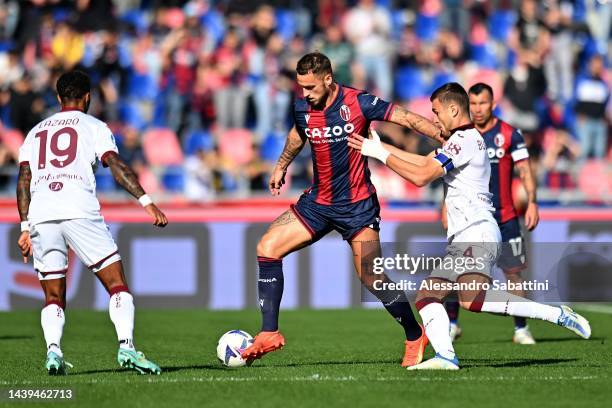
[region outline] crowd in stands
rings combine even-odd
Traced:
[[[610,126],[612,114],[610,99],[610,23],[612,19],[612,2],[597,0],[479,0],[189,0],[73,0],[0,0],[0,192],[10,196],[15,186],[18,147],[32,125],[58,109],[54,86],[59,73],[77,68],[89,73],[94,85],[90,113],[107,122],[115,134],[122,157],[136,170],[146,190],[201,201],[227,196],[250,196],[266,192],[268,175],[284,145],[285,136],[292,123],[292,102],[299,94],[294,78],[296,61],[306,52],[320,50],[332,59],[335,78],[340,83],[367,90],[431,118],[429,96],[432,90],[447,81],[458,81],[467,87],[481,80],[493,86],[498,115],[523,131],[541,186],[554,194],[578,191],[587,201],[612,194]],[[425,199],[427,192],[415,189],[372,162],[374,181],[382,197],[401,199]],[[432,148],[426,139],[394,125],[377,124],[386,138],[409,150],[424,153]],[[294,191],[307,187],[312,176],[308,146],[290,168],[289,185]],[[109,172],[100,168],[97,175],[99,193],[113,194],[118,190]]]

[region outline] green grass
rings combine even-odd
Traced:
[[[227,330],[241,328],[255,335],[259,322],[258,311],[216,312],[196,310],[172,311],[137,310],[135,345],[165,369],[161,376],[143,376],[118,368],[116,361],[116,337],[106,312],[68,310],[62,347],[67,360],[75,365],[67,377],[49,377],[44,369],[45,349],[37,311],[0,313],[0,389],[32,387],[72,388],[76,399],[70,402],[28,403],[22,406],[150,407],[165,406],[195,407],[212,406],[283,406],[343,407],[380,406],[474,407],[483,406],[517,406],[594,407],[608,405],[612,395],[612,352],[609,341],[612,335],[612,314],[585,312],[593,327],[593,338],[586,342],[565,330],[546,323],[531,322],[530,326],[539,343],[534,346],[519,346],[511,343],[512,323],[509,318],[465,313],[461,316],[464,335],[455,345],[463,368],[457,372],[408,372],[398,365],[403,352],[402,330],[383,310],[315,311],[284,311],[281,315],[281,325],[287,341],[285,349],[267,356],[249,368],[225,369],[217,362],[215,350],[218,337]],[[433,354],[429,347],[427,357]]]

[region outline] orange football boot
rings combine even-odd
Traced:
[[[268,353],[282,348],[285,344],[285,340],[282,334],[278,331],[263,331],[255,336],[253,344],[243,351],[242,358],[246,360],[248,365],[253,362],[253,361],[262,357]]]
[[[401,367],[407,367],[416,365],[422,362],[424,354],[425,349],[428,343],[428,339],[425,333],[423,326],[421,326],[422,331],[422,335],[417,339],[413,341],[405,340],[405,352]]]

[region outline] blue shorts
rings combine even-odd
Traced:
[[[526,252],[524,239],[523,239],[519,222],[518,217],[516,217],[508,221],[499,225],[502,238],[502,251],[500,257],[497,262],[497,264],[505,273],[519,273],[526,268]]]
[[[318,240],[333,230],[339,232],[344,240],[350,240],[366,228],[371,228],[378,232],[380,228],[380,206],[376,194],[357,202],[344,205],[324,205],[316,203],[309,195],[303,194],[296,204],[291,205],[291,209],[310,233],[314,242]]]

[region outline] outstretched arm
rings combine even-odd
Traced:
[[[435,150],[426,156],[424,156],[402,150],[392,145],[386,143],[382,143],[383,147],[392,154],[404,161],[418,165],[422,165],[426,163],[427,158],[435,156]]]
[[[349,139],[349,146],[358,150],[364,155],[376,158],[385,164],[395,172],[407,180],[420,187],[424,186],[434,180],[444,175],[445,171],[438,161],[431,157],[413,155],[415,160],[420,164],[415,164],[411,162],[405,161],[385,149],[376,133],[372,132],[373,139],[366,139],[359,135],[353,134]]]
[[[535,178],[528,158],[515,163],[518,170],[521,181],[527,193],[528,203],[525,215],[525,222],[526,228],[530,231],[536,227],[539,221],[539,217],[538,208],[536,200],[536,191],[537,187]]]
[[[136,175],[130,167],[114,152],[108,152],[103,158],[105,164],[109,167],[116,182],[123,187],[126,191],[139,200],[145,210],[154,220],[154,225],[161,227],[167,225],[168,221],[165,215],[150,199],[146,194],[143,188],[140,184]]]
[[[307,139],[301,135],[294,126],[289,132],[284,148],[272,173],[269,183],[269,188],[272,195],[276,195],[280,194],[280,189],[285,183],[285,175],[290,164],[302,149]]]
[[[442,129],[437,126],[432,122],[422,116],[407,110],[398,105],[394,105],[393,111],[388,121],[392,122],[401,126],[407,127],[427,136],[443,144],[446,140],[442,137],[443,133]]]
[[[17,205],[21,223],[21,234],[18,240],[18,245],[22,254],[24,263],[28,263],[28,257],[32,255],[32,248],[29,231],[28,218],[29,207],[31,199],[30,187],[32,175],[29,164],[25,163],[20,165],[18,179],[16,194],[17,194]]]

